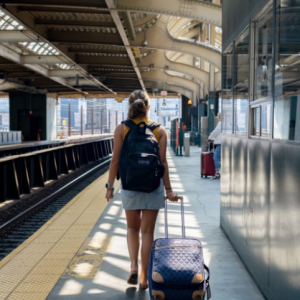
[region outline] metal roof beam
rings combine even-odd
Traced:
[[[31,41],[36,41],[48,43],[50,45],[60,51],[62,55],[64,55],[66,59],[70,60],[70,64],[76,64],[71,57],[76,55],[73,53],[70,58],[68,51],[64,45],[61,52],[60,48],[60,45],[49,42],[47,38],[47,30],[45,26],[35,26],[34,20],[33,16],[28,15],[26,12],[19,11],[17,7],[4,5],[2,8],[2,12],[3,11],[17,21],[21,25],[30,30],[30,37],[36,37]],[[82,73],[89,77],[92,82],[98,85],[99,89],[104,88],[112,93],[116,93],[104,85],[95,78],[90,74],[87,74],[86,69],[78,65],[78,68],[81,69]],[[56,77],[50,79],[52,79],[65,85],[64,79],[57,81]],[[25,64],[25,66],[30,69],[35,65],[29,64]],[[93,4],[101,4],[98,0],[94,0]],[[23,1],[22,2],[23,5],[30,1]],[[72,0],[73,3],[76,0]],[[60,1],[54,1],[58,3]],[[74,89],[73,87],[70,88]]]
[[[145,92],[145,88],[141,74],[138,68],[127,37],[121,21],[117,11],[115,10],[116,6],[115,5],[114,0],[105,0],[107,5],[110,10],[111,15],[116,25],[125,47],[129,57],[135,70],[141,86]]]
[[[81,8],[71,6],[61,5],[63,6],[55,5],[48,5],[40,4],[36,6],[28,5],[24,6],[16,4],[13,5],[18,5],[18,10],[21,11],[30,12],[28,11],[46,13],[51,12],[70,13],[74,12],[79,13],[100,14],[98,13],[110,15],[109,14],[109,12],[107,8],[99,8],[79,7]]]
[[[79,70],[67,70],[57,69],[55,70],[49,70],[48,74],[49,74],[50,77],[61,77],[63,78],[76,77],[76,75],[78,75],[80,76]]]
[[[18,64],[28,68],[28,69],[33,71],[46,77],[49,77],[48,70],[42,66],[38,65],[26,64],[24,64],[23,60],[23,56],[9,49],[2,45],[0,45],[0,55],[5,58]],[[75,90],[80,91],[80,90],[74,88],[67,85],[64,79],[59,77],[50,78],[60,84],[67,86],[67,87]]]
[[[166,68],[171,71],[181,72],[182,73],[196,78],[200,81],[204,83],[203,84],[207,86],[209,82],[209,73],[204,71],[200,69],[187,64],[180,63],[169,60],[166,56],[164,52],[159,50],[160,51],[156,51],[152,54],[143,58],[143,63],[139,64],[139,68],[148,69],[146,68],[164,69]]]
[[[78,55],[76,58],[76,62],[79,64],[98,65],[106,64],[111,65],[117,65],[132,66],[132,64],[130,58],[126,57],[105,56],[96,56],[82,55]]]
[[[216,25],[220,27],[222,26],[222,6],[205,1],[189,1],[175,0],[153,1],[129,0],[119,0],[114,5],[114,9],[118,11],[129,11],[142,12],[150,14],[162,14],[172,16],[191,18],[199,21]],[[87,0],[83,1],[79,0],[52,0],[50,5],[49,2],[45,5],[33,0],[15,0],[17,1],[8,0],[4,3],[8,7],[12,5],[20,5],[21,9],[26,9],[25,3],[34,7],[35,5],[37,9],[42,6],[43,8],[56,9],[67,8],[86,9],[103,11],[107,11],[104,1],[92,0]],[[108,4],[109,9],[111,8]]]
[[[1,30],[0,37],[0,42],[33,42],[34,40],[37,41],[37,36],[34,36],[25,30],[24,31],[14,30]]]
[[[219,70],[221,67],[221,51],[210,46],[204,44],[189,42],[182,40],[174,38],[168,33],[167,25],[168,23],[168,17],[162,16],[159,20],[155,25],[148,29],[147,34],[147,48],[159,50],[165,50],[179,52],[201,58],[217,67]],[[144,44],[145,40],[145,34],[140,32],[137,36],[136,41],[130,43],[132,47],[136,47],[145,48]]]
[[[207,23],[214,24],[220,27],[222,26],[222,6],[213,4],[209,2],[205,1],[187,1],[175,0],[153,1],[127,0],[117,0],[116,3],[116,9],[120,11],[121,10],[128,10],[132,11],[159,14],[189,18],[201,21]]]
[[[194,98],[193,97],[193,91],[192,91],[187,87],[181,84],[179,86],[178,84],[166,83],[162,81],[158,80],[146,80],[145,83],[146,88],[152,90],[149,92],[150,96],[153,91],[153,82],[157,82],[158,83],[157,87],[160,91],[161,90],[164,88],[170,91],[179,93],[183,95],[184,95],[190,99]]]
[[[71,60],[66,59],[65,56],[57,55],[24,55],[22,56],[21,57],[21,64],[39,64],[37,65],[46,64],[51,64],[49,65],[56,64],[71,64],[70,61]]]
[[[127,34],[128,34],[130,40],[133,41],[134,41],[136,37],[135,32],[135,31],[130,14],[131,13],[127,11],[125,12],[121,12],[119,13],[121,17],[122,17],[124,22],[124,26],[127,30]]]
[[[55,30],[49,30],[47,35],[47,39],[51,42],[63,43],[68,44],[103,44],[108,45],[112,44],[117,45],[123,45],[122,40],[117,32],[115,33],[90,32],[75,32]]]
[[[184,78],[176,76],[172,76],[162,71],[157,70],[153,70],[148,72],[143,72],[143,78],[145,81],[148,80],[157,81],[155,80],[166,82],[170,82],[177,85],[181,85],[182,84],[187,87],[191,90],[195,92],[197,95],[199,92],[199,84],[196,83],[188,80]]]
[[[115,47],[105,46],[101,48],[93,47],[81,46],[83,47],[78,47],[74,45],[70,45],[72,46],[69,46],[68,51],[71,53],[75,53],[79,54],[83,53],[96,54],[108,53],[115,54],[127,54],[127,52],[125,49],[125,47],[119,47],[121,46]]]
[[[59,26],[74,26],[93,27],[98,27],[115,28],[115,26],[114,22],[110,21],[98,20],[77,20],[69,19],[71,20],[65,19],[45,19],[39,18],[35,20],[35,24],[38,26],[39,25],[43,25],[52,26],[50,25]],[[99,14],[100,13],[96,14],[99,15]]]

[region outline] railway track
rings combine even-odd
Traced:
[[[70,201],[80,192],[96,179],[107,171],[111,157],[102,162],[98,165],[87,171],[71,181],[65,184],[65,185],[28,208],[0,226],[0,260],[1,260],[16,248],[40,228],[52,217]]]

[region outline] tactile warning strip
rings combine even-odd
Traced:
[[[106,189],[104,188],[107,181],[108,173],[107,173],[94,182],[78,195],[63,209],[50,220],[36,233],[21,245],[7,257],[0,262],[0,281],[1,285],[0,300],[5,300],[20,299],[24,300],[45,299],[54,286],[78,251],[81,249],[87,237],[107,205],[105,197]],[[102,248],[107,248],[107,244]]]

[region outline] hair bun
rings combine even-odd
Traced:
[[[149,99],[148,95],[141,90],[135,90],[129,97],[129,104],[128,117],[129,119],[133,119],[140,116],[146,116],[148,107],[149,107]]]

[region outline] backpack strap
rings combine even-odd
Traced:
[[[137,124],[131,120],[129,119],[126,120],[122,122],[121,123],[129,127],[131,131],[132,130],[136,130],[134,131],[138,130],[138,125],[140,124]],[[147,124],[145,123],[148,129],[149,128],[152,132],[158,127],[162,125],[160,124],[155,122],[151,122]]]
[[[157,127],[161,126],[161,124],[155,122],[151,122],[145,125],[153,132]]]
[[[120,122],[130,128],[130,130],[135,130],[135,132],[138,128],[137,124],[132,121],[133,120],[128,119],[126,120],[122,122]]]

